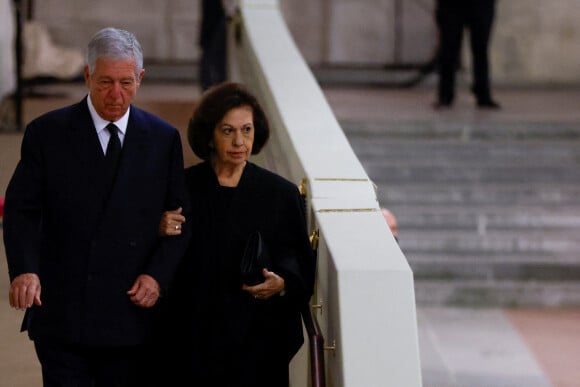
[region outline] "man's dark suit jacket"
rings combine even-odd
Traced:
[[[104,156],[85,98],[80,103],[45,114],[28,124],[23,138],[21,158],[7,189],[4,225],[4,237],[10,280],[23,273],[39,273],[42,289],[42,306],[29,308],[25,316],[22,329],[34,340],[101,346],[139,345],[149,335],[152,309],[144,309],[134,305],[126,294],[139,274],[148,274],[157,280],[163,290],[169,286],[187,242],[186,231],[181,237],[159,238],[158,227],[163,211],[183,206],[187,214],[188,204],[184,183],[182,146],[178,131],[166,122],[132,105],[116,181],[110,193],[102,190]]]

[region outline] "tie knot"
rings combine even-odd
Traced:
[[[106,127],[106,128],[109,132],[111,136],[118,136],[118,127],[113,123],[109,123]]]

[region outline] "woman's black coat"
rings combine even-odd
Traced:
[[[187,220],[193,230],[189,248],[178,275],[175,287],[168,297],[173,320],[185,325],[179,329],[180,342],[185,343],[187,352],[194,351],[190,364],[183,367],[193,370],[198,380],[204,375],[213,379],[225,377],[234,384],[238,375],[269,372],[287,372],[289,362],[304,342],[300,311],[300,307],[309,301],[313,291],[315,261],[309,241],[302,198],[295,184],[248,161],[237,188],[221,187],[208,161],[186,169],[186,178],[193,208],[191,218]],[[246,240],[252,231],[260,231],[270,252],[274,272],[285,279],[285,296],[276,295],[267,300],[254,299],[250,294],[242,290],[239,267]],[[241,376],[247,382],[247,377]]]

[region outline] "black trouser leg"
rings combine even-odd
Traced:
[[[489,58],[488,52],[492,26],[494,17],[494,5],[493,1],[485,0],[475,3],[479,5],[474,7],[470,16],[469,24],[470,34],[470,40],[473,62],[473,84],[472,89],[476,97],[479,102],[491,100],[490,83]]]
[[[437,22],[439,29],[439,54],[438,73],[439,77],[438,90],[438,98],[440,103],[445,104],[449,104],[453,102],[455,91],[455,80],[460,54],[464,23],[462,14],[456,9],[443,7],[437,11]]]

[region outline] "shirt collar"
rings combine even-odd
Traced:
[[[100,117],[93,105],[91,100],[90,93],[87,97],[87,101],[90,114],[97,132],[98,133],[105,129],[105,128],[110,122]],[[130,110],[130,105],[125,114],[118,120],[113,123],[120,129],[118,130],[125,136],[127,127]]]

